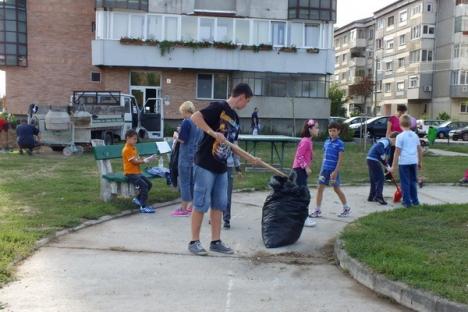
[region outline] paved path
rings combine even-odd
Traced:
[[[341,209],[336,197],[330,189],[325,192],[324,218],[320,219],[317,227],[304,229],[301,239],[295,245],[277,249],[267,249],[262,245],[260,228],[261,208],[267,193],[263,192],[234,194],[232,229],[223,232],[223,239],[237,250],[233,257],[211,255],[207,257],[190,256],[186,248],[190,231],[189,218],[173,218],[168,215],[174,207],[162,208],[154,215],[135,215],[111,221],[65,236],[41,249],[18,268],[17,280],[0,290],[0,300],[5,306],[5,311],[26,312],[65,311],[69,312],[82,311],[264,311],[406,311],[408,310],[377,296],[339,270],[332,261],[331,242],[340,230],[354,219],[372,212],[399,207],[391,205],[385,207],[365,201],[368,187],[344,187],[353,211],[353,217],[344,220],[337,218],[336,213]],[[422,203],[442,203],[467,201],[464,190],[456,187],[438,187],[428,186],[419,191]],[[207,247],[209,240],[209,225],[204,221],[202,241]],[[387,185],[385,195],[390,197],[394,189]]]
[[[430,148],[429,147],[428,152],[438,156],[457,156],[468,157],[468,153],[464,153],[449,151],[438,149],[432,148]]]

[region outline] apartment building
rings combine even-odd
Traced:
[[[375,12],[372,18],[375,24],[374,41],[374,57],[373,61],[375,69],[372,77],[375,83],[375,91],[373,97],[375,105],[374,110],[377,114],[388,115],[394,112],[397,104],[407,104],[411,114],[420,117],[435,118],[440,112],[447,112],[453,119],[468,120],[468,83],[467,79],[468,65],[468,0],[399,0]],[[335,39],[342,36],[345,30],[340,28],[335,33]],[[347,68],[336,67],[342,72]],[[342,52],[337,48],[336,56]]]
[[[166,121],[179,120],[178,107],[183,101],[192,100],[200,109],[212,100],[226,99],[232,86],[240,81],[250,83],[255,95],[251,105],[240,114],[245,128],[249,127],[247,121],[254,107],[258,107],[265,126],[286,132],[292,127],[291,120],[302,120],[308,118],[327,119],[329,114],[328,86],[334,68],[333,25],[336,20],[336,0],[280,0],[276,1],[222,0],[218,1],[196,0],[93,0],[68,1],[58,0],[40,1],[12,0],[1,4],[15,16],[18,26],[4,31],[6,49],[0,51],[0,67],[6,71],[6,94],[8,111],[24,115],[30,103],[57,105],[66,105],[73,90],[117,90],[134,95],[142,108],[151,111],[156,108],[145,106],[148,98],[163,99]],[[5,25],[9,24],[8,14],[0,17]],[[14,39],[8,41],[8,35],[15,35]]]
[[[334,81],[344,92],[346,99],[345,105],[347,112],[362,113],[371,111],[373,98],[350,94],[350,86],[360,82],[364,76],[372,77],[374,72],[374,18],[368,18],[353,22],[340,28],[335,31],[335,72]]]

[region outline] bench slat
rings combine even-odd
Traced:
[[[123,144],[118,144],[116,145],[111,145],[97,146],[93,147],[93,153],[96,160],[118,159],[122,157],[122,150],[124,146]],[[140,155],[144,156],[156,154],[160,154],[159,153],[157,146],[154,142],[150,142],[146,143],[137,143],[136,147]]]

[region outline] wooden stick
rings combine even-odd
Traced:
[[[255,157],[237,145],[232,143],[225,139],[224,143],[225,143],[231,147],[239,156],[249,161],[259,165],[271,171],[277,175],[284,177],[288,176],[283,172],[279,170],[267,163]],[[216,139],[215,131],[207,134],[209,135]]]

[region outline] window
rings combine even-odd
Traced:
[[[419,87],[419,77],[417,76],[410,76],[409,79],[409,84],[408,89],[417,88]]]
[[[392,39],[388,40],[385,43],[385,48],[388,49],[393,49],[394,47],[394,40]]]
[[[130,37],[133,38],[143,38],[143,37],[145,18],[143,15],[130,15]]]
[[[387,18],[387,28],[394,26],[394,16],[391,16]]]
[[[227,74],[222,73],[218,74],[197,74],[197,98],[204,99],[226,99],[228,95],[228,78]]]
[[[406,43],[406,35],[404,34],[402,35],[400,35],[399,38],[399,44],[400,46],[404,46]]]
[[[433,54],[432,50],[422,50],[421,53],[421,61],[426,62],[432,62],[432,54]]]
[[[304,25],[301,23],[289,23],[288,26],[289,31],[288,34],[288,46],[302,47],[304,45],[303,42],[303,33]],[[335,46],[338,47],[339,45],[339,40],[335,40]]]
[[[233,21],[232,19],[224,18],[218,18],[217,20],[217,24],[216,41],[225,42],[233,42]]]
[[[393,84],[389,83],[385,83],[384,86],[384,92],[386,93],[390,93],[391,91],[391,85]]]
[[[0,1],[0,65],[19,66],[27,66],[27,38],[26,15],[26,1],[14,1],[10,0],[8,1]]]
[[[163,37],[162,30],[163,17],[161,16],[152,15],[148,15],[147,20],[147,39],[158,40],[162,40]]]
[[[112,28],[113,39],[118,40],[119,40],[124,37],[128,37],[128,18],[129,18],[128,14],[113,13],[113,18],[113,30]]]
[[[411,40],[416,39],[421,37],[421,25],[416,25],[411,28]]]
[[[101,82],[101,73],[99,72],[91,72],[91,81],[94,82]]]
[[[407,11],[405,10],[403,11],[401,11],[399,17],[399,22],[401,23],[405,23],[407,20]]]
[[[264,43],[262,44],[270,44],[271,42],[269,39],[269,23],[270,22],[266,21],[255,20],[253,23],[253,44],[256,45]]]
[[[215,19],[211,18],[200,18],[199,21],[199,26],[200,24],[199,31],[199,41],[214,41],[214,37]]]
[[[376,59],[376,69],[377,71],[381,70],[381,63],[380,59]]]
[[[145,72],[131,72],[130,75],[130,82],[132,86],[152,86],[159,87],[161,84],[161,76],[159,72],[143,71]]]
[[[284,46],[285,44],[285,39],[286,33],[285,35],[286,29],[286,23],[284,22],[271,22],[272,31],[271,32],[272,36],[271,40],[274,46]]]
[[[378,19],[377,22],[377,27],[378,29],[382,29],[384,27],[384,23],[383,19]]]
[[[376,84],[376,92],[381,92],[382,90],[382,80],[378,80]]]
[[[452,85],[468,85],[468,70],[458,70],[452,72]]]
[[[178,19],[177,17],[173,17],[165,16],[164,19],[164,30],[165,28],[164,35],[164,39],[170,41],[176,41],[178,38]]]
[[[398,61],[398,68],[401,68],[405,66],[405,58],[399,58]]]
[[[460,106],[460,112],[463,113],[468,113],[468,103],[461,103]]]
[[[319,25],[315,24],[306,24],[305,27],[305,46],[308,47],[318,47],[319,45],[320,31]]]
[[[423,34],[429,35],[433,35],[435,32],[435,26],[431,25],[423,25]]]
[[[465,16],[458,16],[456,17],[455,18],[455,32],[467,32],[468,30],[468,18]]]
[[[400,81],[402,82],[397,82],[397,91],[402,92],[400,91],[404,91],[405,87],[405,85],[404,81]]]
[[[374,37],[374,31],[373,29],[369,29],[368,32],[368,40],[372,40]]]
[[[96,0],[96,8],[113,9],[126,9],[135,10],[148,11],[148,0]]]
[[[410,62],[411,64],[414,63],[420,62],[420,58],[421,52],[420,50],[414,50],[416,51],[411,51],[410,54]]]
[[[343,54],[342,57],[342,61],[343,63],[347,62],[347,54]]]
[[[423,5],[419,4],[415,6],[414,6],[411,11],[411,16],[414,16],[420,14],[422,10],[422,6]]]
[[[377,39],[376,42],[376,49],[382,49],[383,45],[383,39]]]
[[[336,14],[337,0],[288,0],[288,18],[291,19],[299,18],[300,19],[313,20],[336,21]]]
[[[453,58],[459,58],[460,56],[460,44],[455,44],[453,50]]]
[[[392,72],[393,70],[393,61],[389,61],[385,63],[385,70],[387,74]]]
[[[427,3],[427,4],[426,8],[427,12],[432,12],[433,8],[433,4],[431,3]]]
[[[236,29],[235,34],[235,43],[240,44],[249,44],[250,23],[249,20],[237,19],[236,20],[235,24]]]

